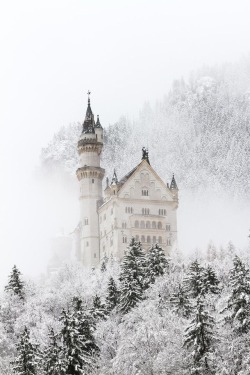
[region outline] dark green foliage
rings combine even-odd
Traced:
[[[188,295],[182,286],[179,283],[178,287],[177,292],[173,293],[172,297],[170,298],[170,302],[173,306],[174,310],[177,314],[186,318],[188,318],[191,314],[192,310],[192,306]]]
[[[165,271],[168,267],[168,261],[162,248],[157,244],[154,244],[149,250],[149,252],[147,256],[148,262],[148,272],[149,282],[154,284],[156,277],[161,276],[163,275]]]
[[[93,320],[84,310],[82,306],[82,301],[75,297],[73,306],[72,313],[63,310],[61,320],[63,326],[61,334],[63,345],[62,351],[66,366],[66,374],[77,375],[88,373],[94,365],[95,359],[98,349],[93,334],[94,329],[93,324]]]
[[[214,340],[214,335],[213,330],[215,322],[213,318],[209,315],[204,306],[204,302],[198,298],[196,308],[194,312],[194,316],[191,321],[189,326],[186,328],[185,333],[184,345],[186,348],[191,350],[194,363],[195,374],[203,374],[206,372],[198,372],[198,369],[202,368],[204,363],[204,367],[207,371],[208,367],[208,362],[207,357],[212,347]]]
[[[13,364],[13,370],[15,374],[22,375],[34,375],[38,374],[37,369],[38,371],[38,362],[39,360],[37,346],[31,343],[29,330],[28,330],[26,326],[23,332],[20,337],[20,339],[17,345],[17,354]]]
[[[147,286],[147,278],[146,274],[147,268],[147,262],[145,254],[141,247],[141,243],[136,241],[133,237],[129,246],[127,254],[124,257],[121,266],[121,270],[120,279],[121,283],[120,292],[120,300],[119,307],[122,312],[126,313],[132,308],[140,301],[142,300],[143,293]]]
[[[240,334],[248,332],[250,327],[250,279],[249,270],[239,257],[235,256],[233,263],[234,266],[230,273],[229,281],[231,289],[231,294],[228,301],[227,307],[222,311],[229,310],[229,315],[226,319],[233,325],[235,330],[239,332]]]
[[[119,300],[119,292],[117,288],[116,284],[113,278],[114,277],[110,277],[108,284],[107,294],[106,298],[106,302],[107,310],[110,311],[114,309],[118,304]]]
[[[19,271],[15,265],[14,266],[10,275],[8,284],[5,288],[5,290],[19,296],[21,298],[19,299],[24,299],[24,284],[20,277],[21,275],[20,271]]]
[[[101,319],[105,319],[106,317],[107,312],[104,304],[101,303],[101,300],[99,296],[97,294],[93,299],[93,306],[91,310],[92,317],[93,317],[95,321],[97,321]]]
[[[48,345],[45,349],[43,355],[44,370],[46,375],[60,375],[65,373],[64,359],[62,357],[61,347],[58,344],[58,335],[55,335],[54,331],[51,327],[51,329],[49,333],[49,341]]]
[[[204,271],[203,266],[202,268],[196,259],[195,261],[190,264],[189,270],[186,277],[184,281],[184,285],[185,289],[190,295],[191,297],[196,298],[200,295],[204,293],[203,270]]]
[[[218,294],[220,290],[218,284],[219,286],[219,281],[215,273],[215,272],[210,265],[203,269],[203,285],[205,295],[207,293]]]

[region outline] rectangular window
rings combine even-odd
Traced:
[[[171,229],[170,224],[166,224],[166,231],[170,231]]]
[[[94,179],[92,179],[92,183],[94,183]]]

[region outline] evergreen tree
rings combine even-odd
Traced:
[[[184,280],[184,285],[185,289],[193,298],[197,298],[200,295],[204,293],[204,279],[203,275],[204,269],[200,265],[196,259],[194,262],[192,262],[189,268],[189,272],[188,272],[186,277]]]
[[[13,363],[13,370],[15,374],[22,375],[35,375],[39,372],[37,372],[38,368],[38,363],[39,359],[37,346],[31,343],[29,330],[28,330],[26,326],[25,328],[22,334],[21,334],[19,343],[17,345],[17,355]]]
[[[210,265],[207,266],[209,267],[204,268],[203,273],[203,281],[204,293],[207,293],[218,294],[220,289],[219,290],[218,284],[219,286],[219,281],[214,271]]]
[[[63,310],[61,320],[63,327],[61,332],[63,344],[63,358],[65,359],[66,367],[66,374],[73,375],[87,374],[94,365],[95,356],[98,351],[93,334],[93,324],[90,323],[91,319],[84,311],[82,307],[82,301],[78,299],[75,299],[72,314]]]
[[[66,369],[65,367],[64,360],[61,355],[61,347],[59,347],[57,337],[53,331],[52,327],[49,333],[49,341],[48,345],[43,354],[44,371],[46,375],[58,375],[65,374]]]
[[[20,271],[19,271],[15,265],[14,266],[11,273],[9,277],[9,281],[7,286],[5,286],[5,290],[19,296],[21,298],[19,299],[24,299],[24,284],[20,277],[21,275]]]
[[[186,318],[188,318],[191,314],[192,310],[192,306],[190,302],[189,297],[183,287],[182,287],[179,283],[177,292],[173,293],[172,297],[170,298],[170,302],[173,306],[174,310],[177,314]]]
[[[106,317],[106,312],[105,305],[101,303],[101,300],[99,296],[97,294],[93,299],[93,306],[91,310],[92,316],[94,319],[95,320],[97,321],[101,319],[105,319]]]
[[[120,279],[121,283],[120,294],[120,301],[119,305],[120,309],[123,313],[127,313],[130,309],[134,307],[138,302],[142,300],[143,292],[147,286],[147,279],[146,275],[147,271],[147,262],[145,254],[141,247],[141,243],[136,241],[133,237],[129,246],[127,254],[124,256],[123,261],[121,265],[121,270]]]
[[[229,281],[232,291],[228,301],[227,307],[222,311],[228,310],[230,314],[226,319],[235,325],[235,330],[241,333],[245,333],[249,331],[250,325],[250,279],[249,270],[237,255],[232,262],[234,266],[230,272]]]
[[[165,271],[168,266],[169,265],[164,252],[162,248],[157,244],[154,244],[149,250],[148,257],[147,255],[148,263],[148,270],[149,282],[154,284],[156,277],[161,276],[163,275]]]
[[[194,366],[192,372],[194,374],[200,375],[205,374],[209,367],[207,357],[211,349],[214,339],[213,328],[214,324],[214,320],[208,313],[205,309],[203,301],[198,298],[194,317],[191,321],[190,325],[186,328],[185,333],[184,345],[187,349],[191,349],[194,363]]]
[[[108,284],[108,287],[106,301],[107,310],[110,311],[114,309],[118,304],[119,298],[119,292],[117,288],[116,284],[113,278],[114,277],[110,277]]]

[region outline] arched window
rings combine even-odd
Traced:
[[[159,242],[158,240],[159,244],[162,244],[162,238],[163,237],[159,236]]]
[[[84,218],[84,225],[88,225],[88,218]]]
[[[153,236],[153,243],[156,243],[156,236]]]
[[[146,228],[149,229],[151,228],[151,225],[149,221],[147,221],[146,224]]]
[[[142,221],[140,223],[140,228],[144,229],[145,227],[145,223],[146,222]]]
[[[145,236],[143,236],[145,235],[141,236],[141,242],[144,243],[145,243]]]
[[[136,235],[135,238],[136,241],[139,241],[139,235]]]
[[[152,228],[155,229],[156,229],[156,222],[154,220],[152,223]]]
[[[151,241],[151,240],[150,236],[147,236],[147,243],[150,243]]]
[[[126,226],[126,222],[123,222],[122,225],[122,229],[126,229],[127,225]]]
[[[135,228],[139,228],[139,221],[137,219],[135,222]]]
[[[158,227],[157,225],[158,229],[162,229],[162,223],[160,222],[158,222]]]
[[[127,243],[127,237],[125,236],[123,236],[123,243]]]

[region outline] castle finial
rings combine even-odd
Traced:
[[[88,96],[88,106],[90,106],[90,96],[91,92],[88,90],[87,94]]]
[[[116,173],[115,168],[114,171],[112,179],[111,184],[112,185],[116,185],[118,182],[117,174]]]
[[[97,121],[95,127],[100,128],[102,128],[102,126],[99,119],[99,115],[97,115]]]
[[[170,189],[174,189],[178,190],[178,187],[175,179],[174,174],[173,174],[170,186]]]
[[[149,160],[149,156],[148,149],[147,150],[144,146],[142,149],[142,160],[146,160],[148,163],[149,164],[150,164]]]

